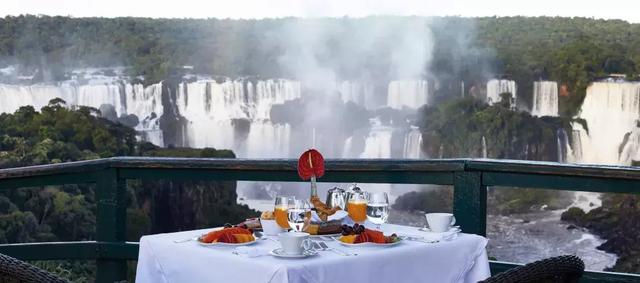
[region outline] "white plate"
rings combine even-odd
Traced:
[[[310,235],[311,238],[317,238],[326,237],[333,238],[341,235],[341,233],[333,233],[335,234],[330,234],[314,235]]]
[[[245,246],[255,244],[257,241],[257,239],[254,239],[254,241],[241,243],[229,243],[219,242],[205,243],[201,241],[202,236],[197,239],[197,241],[200,245],[207,246]],[[254,234],[254,238],[256,238],[255,236]]]
[[[368,242],[355,244],[345,243],[339,240],[340,237],[333,238],[342,245],[344,246],[353,247],[390,247],[395,246],[400,244],[400,243],[404,241],[401,239],[398,241],[391,243],[380,244],[378,243]]]
[[[285,254],[282,248],[277,248],[277,249],[270,251],[270,254],[275,257],[288,258],[304,258],[313,256],[318,254],[318,251],[312,249],[306,250],[302,253],[304,254],[296,255]]]

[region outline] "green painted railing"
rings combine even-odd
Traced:
[[[117,157],[105,159],[8,169],[0,169],[0,190],[49,185],[95,183],[97,204],[96,241],[5,244],[0,246],[0,252],[25,260],[97,260],[97,282],[111,282],[126,280],[126,260],[137,260],[138,243],[125,242],[126,216],[126,206],[125,202],[126,180],[133,179],[280,181],[285,182],[299,181],[296,169],[297,160],[257,160]],[[340,182],[453,185],[454,191],[454,213],[464,232],[486,235],[486,224],[487,186],[498,186],[617,193],[640,193],[640,169],[629,167],[574,165],[544,162],[476,159],[410,160],[358,160],[326,160],[326,174],[320,181],[325,182]],[[583,278],[583,282],[640,282],[640,275],[605,272],[587,272]],[[500,272],[518,265],[513,263],[491,262],[492,272]]]

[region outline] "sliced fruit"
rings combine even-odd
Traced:
[[[254,236],[249,234],[233,234],[237,243],[242,243],[251,242],[255,240]]]
[[[357,236],[358,235],[349,235],[345,236],[341,236],[339,240],[344,243],[346,243],[353,244]]]

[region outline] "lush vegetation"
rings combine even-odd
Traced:
[[[202,149],[160,148],[147,143],[136,143],[135,132],[130,128],[101,118],[98,110],[85,107],[70,109],[64,106],[64,101],[57,99],[37,112],[31,107],[23,107],[14,113],[0,115],[0,168],[74,161],[121,155],[141,155],[146,156],[235,158],[233,152],[226,150]],[[255,216],[256,212],[236,203],[235,182],[179,182],[158,180],[150,182],[130,181],[127,186],[128,208],[128,240],[137,241],[141,235],[216,226],[229,222],[238,222],[248,217]],[[95,239],[95,212],[96,208],[94,187],[89,185],[66,185],[37,188],[22,188],[0,192],[0,243],[90,240]],[[90,282],[94,271],[92,264],[85,262],[54,262],[40,264],[73,280]]]
[[[420,110],[418,123],[423,134],[424,140],[424,150],[429,156],[454,157],[483,157],[483,138],[486,142],[486,158],[533,160],[557,161],[558,157],[557,130],[571,131],[570,119],[554,117],[536,118],[525,112],[511,111],[508,100],[503,99],[503,103],[490,106],[480,100],[473,97],[468,97],[442,103],[434,107],[425,107]]]

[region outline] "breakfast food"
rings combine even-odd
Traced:
[[[379,244],[387,244],[394,243],[400,241],[400,238],[395,234],[388,236],[384,236],[383,232],[369,229],[367,229],[362,225],[356,223],[354,226],[344,225],[342,227],[342,235],[339,239],[342,243],[353,244],[365,243],[369,242]]]
[[[246,220],[234,226],[246,229],[253,230],[261,229],[261,224],[259,219],[257,218],[249,218],[251,219],[246,219]],[[225,227],[231,227],[231,225],[225,225]]]
[[[310,200],[314,207],[318,215],[322,220],[323,221],[327,221],[328,217],[334,214],[339,210],[342,208],[338,207],[331,208],[326,205],[326,204],[322,202],[318,196],[311,196]]]
[[[337,234],[341,232],[341,226],[342,220],[332,220],[334,221],[322,222],[312,222],[305,226],[304,231],[312,235],[324,235]]]
[[[263,212],[262,213],[260,219],[265,220],[275,220],[275,216],[273,211],[265,211]]]
[[[213,243],[217,242],[226,243],[242,243],[255,241],[255,238],[250,230],[244,228],[236,227],[226,227],[221,230],[215,230],[204,235],[199,239],[203,243]]]

